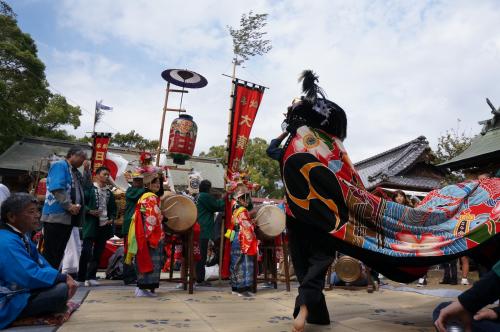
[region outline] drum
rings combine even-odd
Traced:
[[[258,234],[262,235],[265,238],[274,238],[279,235],[285,230],[286,222],[286,218],[284,213],[281,209],[276,206],[270,205],[264,205],[258,210],[255,218],[258,229]]]
[[[352,283],[359,279],[362,275],[362,270],[361,265],[359,261],[351,257],[347,256],[343,256],[338,258],[335,265],[335,271],[338,277],[343,281],[347,283]]]
[[[190,198],[180,195],[174,195],[166,198],[162,201],[161,208],[165,217],[168,218],[166,223],[167,231],[170,231],[174,233],[182,233],[190,229],[195,223],[197,219],[197,209],[195,204]]]

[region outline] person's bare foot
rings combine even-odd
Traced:
[[[308,312],[306,305],[301,305],[300,308],[299,312],[296,318],[294,319],[292,328],[292,332],[303,332],[304,330]]]

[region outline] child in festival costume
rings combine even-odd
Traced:
[[[248,297],[252,296],[250,292],[253,283],[254,261],[254,257],[257,253],[257,240],[252,219],[250,217],[248,209],[251,205],[251,198],[247,188],[244,184],[239,184],[233,195],[232,208],[232,228],[227,231],[226,236],[231,240],[231,250],[230,281],[233,294],[237,294],[240,296]]]
[[[160,209],[160,199],[157,193],[161,190],[160,177],[157,170],[150,167],[147,172],[142,171],[143,180],[146,191],[140,198],[136,206],[128,234],[128,248],[125,262],[130,265],[135,256],[137,275],[137,287],[134,294],[138,297],[152,297],[157,295],[153,291],[159,287],[160,276],[162,265],[163,243],[164,235],[162,221],[164,219]]]

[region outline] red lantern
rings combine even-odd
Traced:
[[[170,130],[168,149],[168,153],[173,159],[173,163],[184,165],[186,160],[192,156],[195,147],[197,132],[197,126],[191,115],[183,114],[172,122]]]

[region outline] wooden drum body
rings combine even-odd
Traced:
[[[265,205],[258,209],[255,219],[257,228],[257,234],[267,239],[271,239],[276,237],[280,235],[285,229],[286,225],[286,217],[284,213],[281,209],[276,206],[270,205]]]
[[[167,218],[167,222],[165,224],[168,232],[177,233],[182,233],[187,231],[196,223],[197,217],[197,209],[195,203],[190,199],[181,195],[174,195],[168,197],[161,202],[161,209],[165,218]]]

